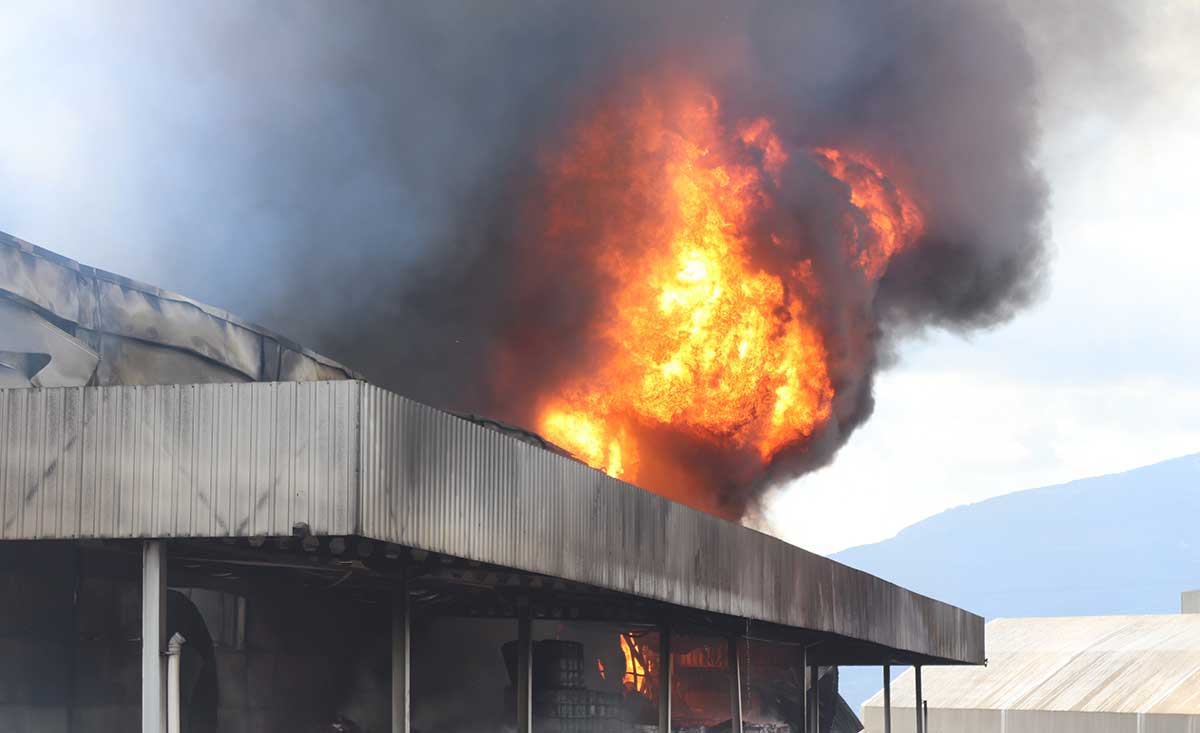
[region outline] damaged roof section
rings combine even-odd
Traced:
[[[224,311],[171,292],[81,264],[0,232],[0,387],[168,384],[265,381],[309,381],[356,378],[352,370]]]

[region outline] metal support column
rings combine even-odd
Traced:
[[[407,574],[401,580],[399,588],[394,591],[392,601],[391,696],[391,707],[392,733],[410,733],[411,696],[411,634],[410,604],[408,592]]]
[[[517,663],[518,671],[516,688],[517,700],[517,733],[532,733],[532,622],[528,605],[524,605],[519,609],[518,626]]]
[[[180,733],[181,729],[182,716],[180,690],[181,657],[184,644],[186,640],[181,633],[177,632],[168,640],[167,647],[167,733]]]
[[[923,701],[922,688],[921,665],[914,665],[915,681],[915,701],[916,723],[916,729],[917,733],[924,733],[923,714]]]
[[[660,661],[659,684],[659,712],[658,733],[671,733],[673,668],[673,663],[671,649],[671,633],[669,624],[664,623],[660,625],[660,650],[659,657]]]
[[[812,733],[820,733],[820,699],[819,666],[813,665],[811,668],[812,690],[811,711],[811,729]]]
[[[163,650],[165,639],[166,552],[164,542],[157,540],[151,540],[143,542],[142,604],[141,733],[164,733],[166,726],[166,693]]]
[[[890,665],[883,665],[883,697],[884,733],[891,733],[891,674]]]
[[[808,698],[809,694],[807,677],[808,673],[807,655],[807,647],[801,650],[800,681],[801,688],[800,703],[800,720],[802,733],[810,733],[809,729],[808,708]]]
[[[742,699],[741,680],[740,657],[738,650],[737,637],[730,637],[728,643],[728,658],[730,678],[731,728],[731,733],[743,733]]]

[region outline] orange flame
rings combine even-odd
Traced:
[[[649,671],[649,663],[635,639],[629,634],[621,633],[620,638],[620,643],[626,662],[626,670],[622,680],[627,690],[642,693],[647,692],[647,679]]]
[[[864,155],[848,153],[831,148],[819,148],[814,151],[830,175],[845,183],[850,189],[852,203],[863,215],[874,237],[868,237],[856,229],[854,239],[858,265],[869,278],[876,279],[882,276],[892,256],[920,235],[924,228],[923,215],[906,193],[892,184],[877,165]]]
[[[769,119],[761,118],[739,125],[735,135],[724,128],[716,99],[694,86],[670,101],[647,94],[635,109],[610,109],[582,128],[565,155],[551,165],[552,189],[577,190],[599,180],[610,184],[616,175],[628,197],[597,212],[579,212],[566,205],[551,210],[547,235],[560,235],[590,215],[611,219],[597,241],[583,242],[585,256],[594,257],[597,274],[616,282],[598,335],[609,349],[589,374],[563,386],[539,407],[538,431],[595,468],[629,481],[639,481],[638,430],[661,425],[725,447],[751,451],[766,463],[784,446],[808,438],[830,417],[834,393],[825,343],[810,310],[820,303],[821,292],[808,261],[795,262],[787,272],[769,271],[752,256],[763,235],[755,229],[761,214],[775,205],[771,195],[790,157]],[[869,279],[881,278],[889,258],[921,233],[922,217],[915,205],[865,156],[823,147],[812,154],[830,174],[850,187],[850,203],[860,211],[870,231],[853,230],[851,258]]]

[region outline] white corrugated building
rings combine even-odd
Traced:
[[[928,733],[1200,733],[1200,592],[1184,593],[1181,615],[1118,616],[998,619],[986,625],[987,667],[923,668],[922,693],[928,707]],[[910,669],[892,683],[892,733],[913,733],[916,729],[914,672]],[[884,733],[883,695],[882,690],[864,704],[862,719],[868,733]]]

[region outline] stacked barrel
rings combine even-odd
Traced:
[[[621,697],[617,694],[589,689],[585,686],[584,648],[581,643],[570,641],[544,640],[533,643],[533,715],[538,722],[537,729],[549,733],[626,733],[621,721]],[[510,675],[514,680],[516,672],[515,642],[504,645],[503,652]]]

